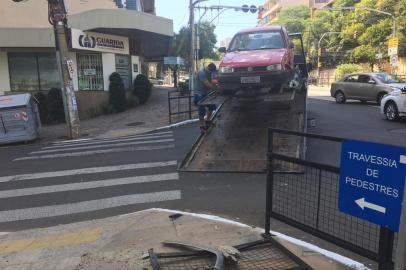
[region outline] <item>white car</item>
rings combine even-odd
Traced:
[[[388,94],[384,96],[381,102],[380,109],[381,113],[385,115],[385,116],[388,120],[393,121],[397,120],[399,117],[406,116],[406,86],[402,86],[401,88],[398,88]]]

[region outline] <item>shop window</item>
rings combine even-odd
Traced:
[[[79,90],[104,90],[102,58],[101,54],[77,54],[77,62],[79,86]]]
[[[60,87],[59,74],[55,54],[53,53],[8,53],[10,81],[11,91],[33,91],[48,90],[54,87]]]
[[[60,82],[59,77],[60,76],[59,71],[55,57],[55,55],[40,55],[38,58],[39,75],[40,89],[43,90],[48,90],[52,88],[60,88],[61,86]]]

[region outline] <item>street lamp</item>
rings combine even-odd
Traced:
[[[341,34],[341,32],[325,32],[321,37],[318,42],[318,47],[317,45],[318,53],[318,57],[317,62],[318,68],[317,72],[318,74],[318,78],[320,75],[320,69],[321,65],[320,61],[321,53],[321,44],[322,40],[326,37],[325,36],[333,34]]]

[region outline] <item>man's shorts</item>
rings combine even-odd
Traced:
[[[209,105],[199,105],[199,102],[206,96],[202,95],[195,95],[194,98],[194,103],[197,107],[198,105],[198,111],[199,117],[204,117],[206,114],[206,106],[209,111],[213,111],[216,110],[216,105],[213,104]]]

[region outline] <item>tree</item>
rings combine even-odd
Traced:
[[[284,25],[284,26],[290,34],[291,33],[302,33],[306,30],[307,21],[310,17],[310,10],[307,6],[301,5],[302,6],[291,7],[293,8],[282,9],[282,10],[278,15],[276,21],[275,19],[275,24],[280,25]]]
[[[370,45],[362,45],[360,46],[359,46],[353,50],[351,56],[354,62],[359,63],[364,63],[366,62],[370,64],[371,70],[372,72],[376,59],[375,61],[375,56],[376,52],[374,48]]]
[[[398,35],[400,39],[399,54],[401,56],[406,56],[406,0],[399,0],[395,1],[397,2],[395,6],[395,14],[397,22],[398,31]]]
[[[213,58],[217,57],[215,44],[217,43],[217,38],[214,32],[216,26],[206,21],[204,21],[199,24],[200,39],[201,57],[206,58]],[[176,34],[172,41],[170,50],[169,54],[172,56],[179,56],[186,59],[188,65],[188,61],[191,45],[190,36],[191,34],[190,27],[184,27],[180,29],[179,34]]]
[[[216,26],[206,21],[205,21],[200,24],[199,29],[200,27],[200,39],[201,57],[204,58],[212,58],[216,57],[216,48],[217,38],[214,32]]]
[[[145,75],[139,74],[135,79],[133,84],[134,86],[133,94],[138,97],[140,104],[145,104],[151,95],[152,89],[152,85],[148,79]]]
[[[124,84],[121,77],[117,72],[113,72],[109,77],[110,84],[109,87],[109,105],[111,105],[115,113],[116,112],[122,112],[125,110],[127,101],[126,100],[126,93],[124,88]]]
[[[283,9],[279,14],[273,24],[277,24],[285,26],[289,32],[301,32],[303,34],[308,60],[315,63],[318,57],[318,42],[323,34],[329,32],[338,32],[341,34],[330,34],[325,36],[320,46],[322,54],[321,60],[324,66],[335,66],[342,63],[359,62],[366,61],[373,67],[375,60],[375,54],[381,52],[388,60],[387,49],[388,41],[392,33],[393,21],[390,16],[369,10],[366,10],[365,7],[382,11],[394,14],[397,24],[397,36],[400,40],[399,52],[399,56],[406,56],[406,0],[333,0],[333,7],[354,7],[354,10],[339,10],[335,11],[327,10],[317,10],[310,19],[310,13],[308,8],[304,6],[300,6]]]

